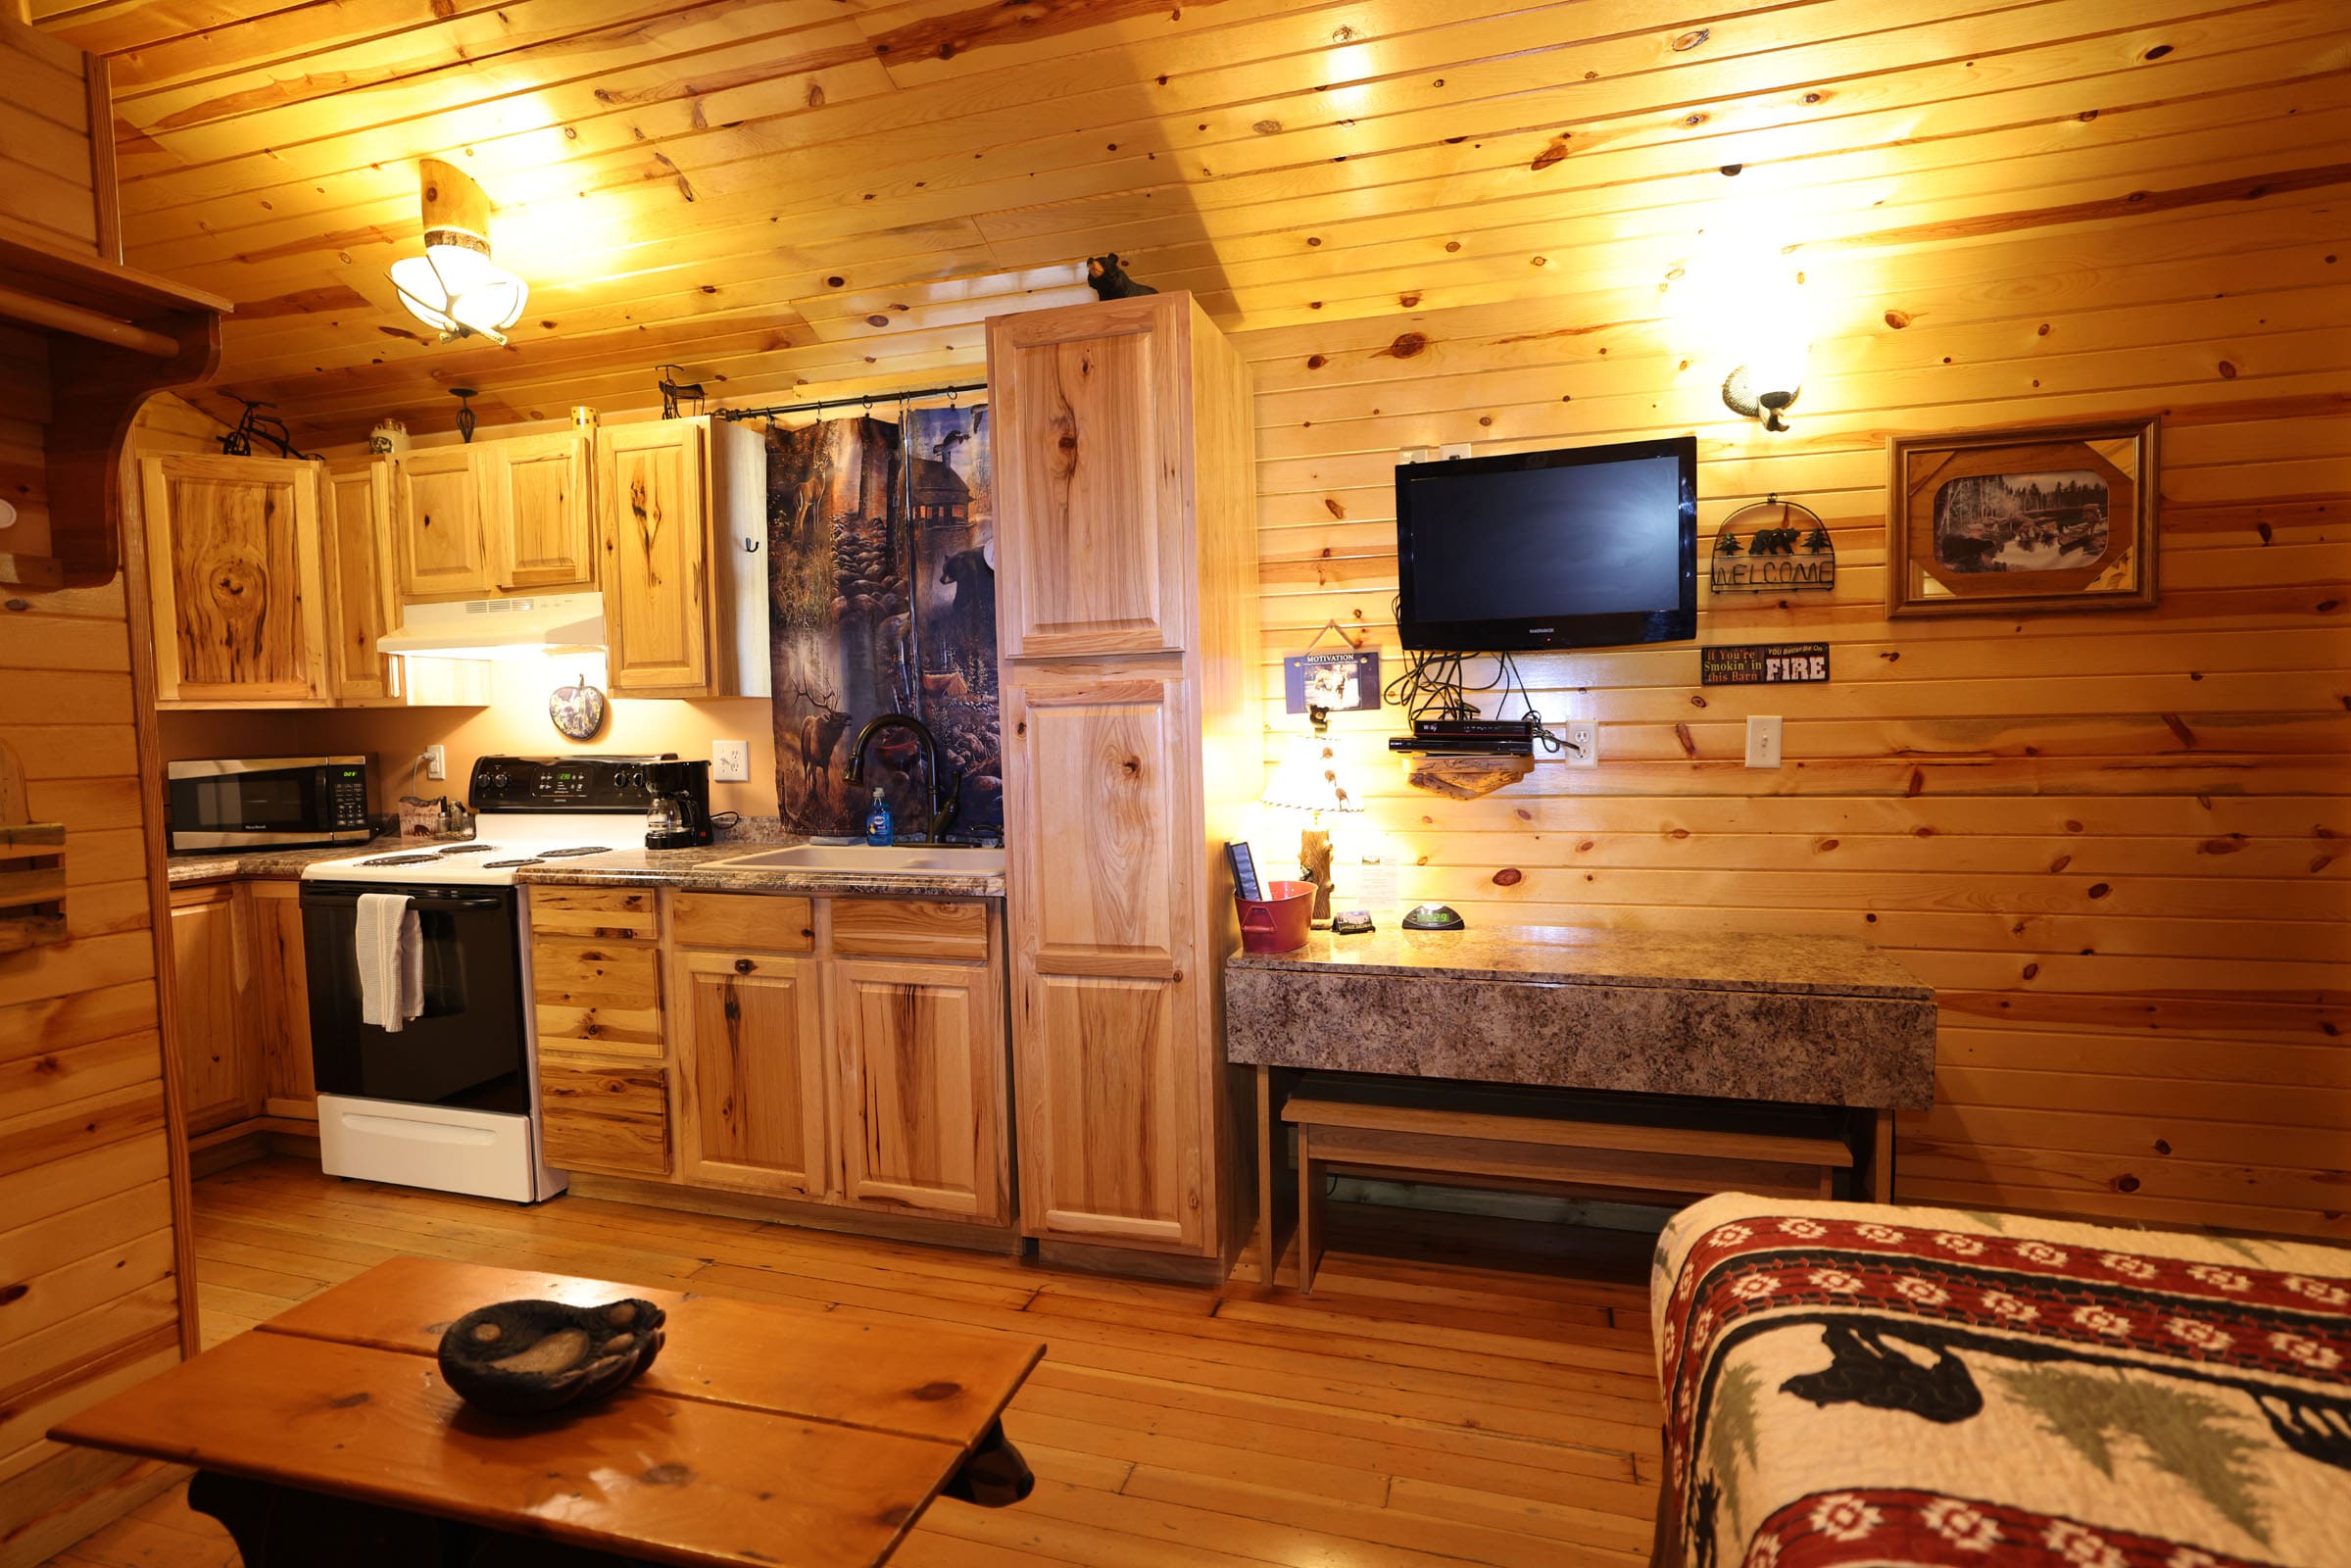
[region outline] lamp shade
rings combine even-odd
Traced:
[[[1364,809],[1341,777],[1333,749],[1325,737],[1301,737],[1293,745],[1259,799],[1267,807],[1318,814],[1325,812],[1359,812]]]
[[[504,344],[503,331],[519,319],[527,304],[528,288],[522,279],[491,261],[486,253],[458,243],[428,243],[423,256],[396,260],[388,271],[404,307],[420,320],[453,337],[472,332]]]

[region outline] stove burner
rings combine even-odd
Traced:
[[[370,858],[358,862],[363,866],[393,866],[431,863],[439,858],[431,853],[404,853]]]
[[[480,862],[483,868],[494,868],[499,869],[527,866],[540,863],[537,858],[527,858],[503,859]]]
[[[497,846],[489,844],[465,844],[443,848],[435,852],[441,857],[464,856],[495,853]]]
[[[610,847],[602,846],[579,846],[546,850],[540,853],[541,857],[547,858],[566,858],[612,853]]]

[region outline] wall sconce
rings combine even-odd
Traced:
[[[1766,430],[1781,433],[1790,428],[1782,416],[1798,398],[1807,364],[1804,345],[1796,342],[1757,351],[1731,372],[1721,387],[1723,400],[1730,409],[1747,417],[1760,417]]]
[[[417,318],[440,332],[442,342],[477,334],[503,347],[508,343],[503,331],[520,318],[529,295],[524,280],[491,261],[488,197],[468,175],[440,160],[421,160],[421,204],[424,255],[397,260],[388,270],[403,306]]]

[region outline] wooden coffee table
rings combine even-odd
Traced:
[[[53,1439],[194,1466],[190,1504],[227,1525],[248,1566],[613,1563],[870,1565],[886,1561],[937,1494],[1001,1504],[1027,1494],[1028,1471],[1001,1434],[1000,1414],[1044,1352],[1041,1341],[861,1323],[851,1313],[797,1309],[581,1278],[405,1257],[387,1262],[61,1424]],[[515,1421],[471,1411],[442,1381],[434,1355],[443,1326],[478,1304],[526,1297],[589,1304],[633,1295],[668,1312],[666,1345],[652,1369],[609,1400],[576,1413]]]

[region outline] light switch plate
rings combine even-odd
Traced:
[[[713,781],[722,782],[746,782],[750,778],[749,745],[746,740],[713,740],[711,753]]]
[[[1438,454],[1441,460],[1449,460],[1466,459],[1473,455],[1472,443],[1445,443],[1438,448]]]
[[[426,775],[428,779],[441,780],[447,778],[445,748],[441,745],[436,744],[425,747],[423,753],[426,762]]]
[[[1745,759],[1745,767],[1761,769],[1778,769],[1782,764],[1783,720],[1781,715],[1750,715],[1747,720]]]
[[[1595,766],[1598,760],[1597,743],[1597,726],[1595,720],[1567,721],[1562,727],[1567,750],[1566,760],[1571,766]]]
[[[1425,446],[1404,447],[1398,450],[1398,465],[1420,464],[1435,461],[1437,456],[1437,449]]]

